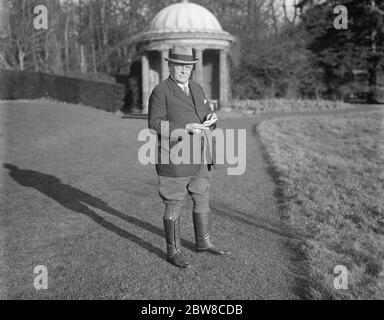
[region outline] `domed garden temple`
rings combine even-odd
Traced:
[[[229,87],[229,74],[227,56],[231,43],[235,39],[228,32],[224,31],[215,16],[207,9],[199,5],[184,0],[164,8],[156,15],[147,29],[137,37],[138,50],[141,54],[143,113],[147,113],[149,97],[154,87],[161,81],[167,78],[169,74],[168,65],[164,58],[168,57],[170,49],[176,44],[189,46],[193,48],[195,58],[199,59],[192,73],[192,78],[202,85],[207,96],[213,103],[223,104],[228,101]]]

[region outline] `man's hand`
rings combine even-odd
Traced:
[[[216,124],[218,119],[216,114],[215,113],[211,113],[207,115],[203,124],[203,125],[207,127],[207,128],[214,129],[216,128]]]
[[[203,125],[204,124],[196,123],[188,123],[185,128],[188,133],[193,134],[197,134],[201,132],[202,130],[206,130],[210,128]]]

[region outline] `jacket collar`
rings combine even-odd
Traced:
[[[180,87],[176,82],[176,80],[171,76],[173,75],[169,75],[168,80],[169,85],[170,83],[170,87],[174,95],[179,98],[188,103],[191,107],[195,108],[195,106],[191,100],[192,99],[189,99]],[[196,90],[194,85],[192,81],[189,81],[189,84],[190,92],[194,101],[196,101],[195,96],[196,98]]]

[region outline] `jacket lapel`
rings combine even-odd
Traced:
[[[190,92],[192,96],[192,98],[195,104],[196,112],[196,113],[202,123],[205,115],[199,114],[199,110],[201,110],[201,107],[200,109],[198,103],[200,100],[201,102],[203,98],[201,95],[201,91],[198,87],[194,82],[190,82],[189,84],[190,88]]]
[[[200,91],[197,87],[194,82],[190,82],[189,84],[190,90],[190,92],[195,103],[195,104],[197,108],[197,101],[200,101],[199,96]]]
[[[183,91],[171,77],[171,75],[168,79],[171,89],[172,90],[174,95],[180,99],[181,99],[187,103],[193,108],[195,108],[195,106],[191,102]],[[190,90],[192,93],[192,89],[190,85]]]

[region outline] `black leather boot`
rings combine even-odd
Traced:
[[[213,254],[222,255],[230,255],[231,251],[219,249],[213,245],[210,241],[209,224],[209,211],[205,212],[206,213],[201,213],[193,212],[193,219],[195,236],[196,246],[196,251],[206,251]]]
[[[165,234],[166,235],[167,251],[167,260],[171,263],[180,268],[184,268],[191,264],[190,263],[181,252],[180,229],[180,217],[175,220],[167,219],[163,218]]]

